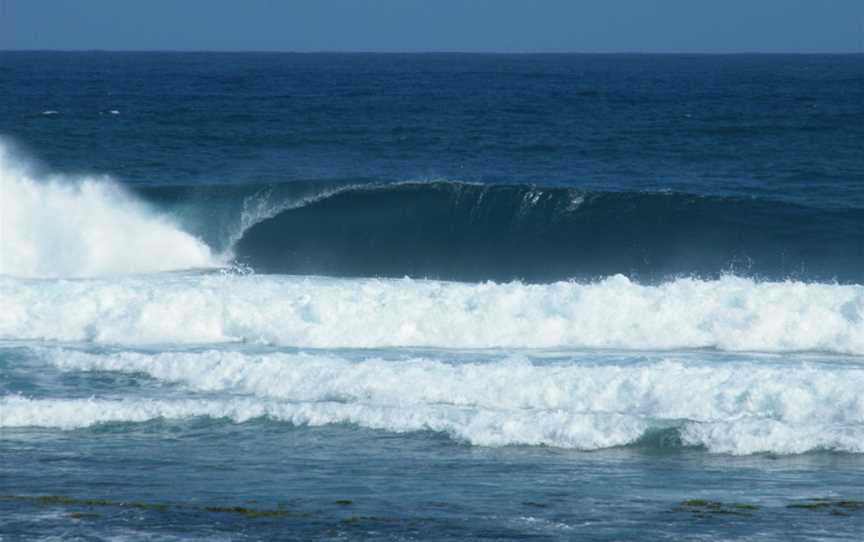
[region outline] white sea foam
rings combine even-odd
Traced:
[[[147,209],[107,177],[71,177],[51,176],[38,179],[29,168],[13,155],[8,146],[0,142],[0,275],[12,275],[22,277],[77,277],[124,273],[161,271],[216,266],[217,262],[205,244],[181,230],[169,220]]]
[[[35,350],[46,362],[65,371],[108,371],[148,375],[189,394],[184,399],[29,399],[13,395],[0,399],[0,427],[30,426],[71,429],[109,422],[134,422],[195,417],[226,418],[239,423],[262,417],[298,425],[349,424],[394,432],[435,431],[478,446],[541,445],[588,450],[633,444],[654,430],[676,430],[683,445],[702,446],[713,452],[736,454],[769,453],[790,454],[822,449],[864,454],[864,364],[742,357],[721,363],[699,359],[629,358],[598,362],[589,353],[557,358],[552,363],[523,355],[483,362],[459,362],[420,357],[395,361],[374,358],[348,359],[337,354],[279,353],[255,354],[221,350],[155,353],[125,352],[94,354],[66,348],[43,348]]]
[[[284,353],[250,354],[221,350],[186,352],[93,354],[69,349],[55,348],[39,350],[50,364],[67,371],[113,371],[144,374],[164,382],[177,383],[193,391],[222,392],[298,402],[330,401],[387,405],[410,408],[420,405],[448,405],[495,411],[536,410],[600,414],[622,414],[657,420],[686,420],[716,423],[745,419],[765,419],[798,424],[864,424],[864,365],[855,363],[767,362],[761,359],[709,363],[676,359],[643,359],[631,357],[623,361],[598,363],[585,354],[549,364],[518,355],[492,362],[449,362],[421,357],[397,361],[370,358],[354,361],[332,354]]]
[[[15,396],[0,397],[0,427],[43,427],[63,429],[73,429],[114,422],[143,422],[158,419],[183,419],[197,417],[224,418],[240,424],[260,417],[302,426],[317,426],[347,423],[369,428],[396,432],[429,431],[446,433],[456,439],[478,445],[495,446],[516,444],[545,445],[582,449],[595,449],[627,444],[638,438],[649,427],[646,421],[616,414],[573,414],[551,411],[498,412],[455,407],[447,405],[429,405],[409,409],[388,405],[347,404],[334,402],[310,403],[295,403],[247,398],[151,400],[131,399],[31,399]]]
[[[108,423],[137,423],[160,419],[179,420],[200,417],[224,419],[237,423],[263,418],[301,426],[319,426],[335,424],[352,424],[360,427],[397,432],[429,431],[443,433],[459,441],[482,446],[541,445],[584,450],[592,450],[633,444],[653,429],[677,428],[684,444],[703,446],[712,452],[738,454],[766,452],[788,454],[820,449],[858,453],[864,452],[864,425],[798,424],[766,419],[745,419],[718,423],[678,420],[673,423],[630,414],[606,413],[577,413],[560,410],[525,409],[515,410],[493,410],[442,404],[404,405],[328,402],[293,402],[243,397],[212,399],[31,399],[18,396],[0,397],[0,428],[39,427],[70,430]]]
[[[864,424],[851,425],[823,423],[796,424],[767,419],[748,419],[717,423],[688,423],[683,426],[681,432],[682,444],[703,446],[712,452],[745,455],[757,453],[796,454],[819,450],[853,453],[864,453]]]
[[[639,285],[620,275],[589,284],[563,282],[545,285],[479,283],[471,284],[402,279],[338,279],[258,275],[174,274],[79,280],[25,280],[0,276],[0,338],[95,342],[107,344],[213,343],[239,341],[303,347],[360,347],[425,346],[467,348],[485,347],[658,349],[713,348],[732,351],[820,351],[864,355],[864,286],[813,284],[794,282],[761,283],[745,278],[728,277],[712,281],[680,279],[656,286]]]

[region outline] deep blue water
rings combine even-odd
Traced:
[[[144,540],[477,539],[857,540],[864,531],[864,98],[864,55],[425,55],[0,52],[0,507],[0,539]]]

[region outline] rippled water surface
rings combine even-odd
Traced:
[[[859,540],[864,526],[864,62],[861,56],[491,55],[349,55],[0,52],[0,526],[1,540],[574,540]]]

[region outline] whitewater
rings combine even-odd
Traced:
[[[0,141],[0,274],[21,277],[68,277],[164,271],[174,269],[214,266],[215,260],[208,247],[190,235],[178,229],[167,219],[148,211],[116,183],[105,177],[68,177],[61,175],[50,175],[38,180],[21,159],[15,157],[8,144]]]
[[[106,371],[140,375],[198,392],[218,393],[222,398],[48,398],[35,400],[17,396],[1,399],[0,427],[36,426],[73,429],[111,422],[134,422],[195,417],[227,418],[239,424],[259,417],[306,427],[344,423],[395,432],[434,431],[471,444],[484,446],[541,445],[588,450],[634,444],[653,433],[666,432],[666,440],[685,446],[702,446],[715,453],[747,454],[763,452],[800,453],[817,449],[862,453],[864,401],[857,392],[864,383],[864,364],[846,360],[832,364],[810,361],[791,368],[775,359],[720,358],[719,369],[711,361],[681,354],[664,357],[655,356],[522,353],[516,356],[463,353],[459,362],[438,353],[392,359],[299,353],[249,353],[213,350],[151,354],[131,351],[96,353],[58,347],[38,349],[35,353],[42,363],[63,371]]]
[[[0,165],[0,539],[73,540],[561,540],[858,540],[864,529],[864,223],[857,95],[848,84],[861,69],[856,59],[527,56],[245,55],[0,54],[0,95]],[[71,79],[62,101],[43,98],[40,65]],[[754,84],[776,107],[752,97]],[[684,73],[688,84],[660,84]]]
[[[729,275],[713,280],[683,277],[645,286],[620,274],[592,281],[469,283],[414,279],[263,275],[230,264],[202,242],[107,178],[58,176],[39,178],[5,147],[0,154],[3,215],[0,339],[11,345],[27,344],[31,357],[63,372],[107,371],[143,375],[188,390],[188,397],[31,398],[19,393],[0,398],[0,427],[82,428],[99,424],[199,417],[226,418],[238,423],[262,417],[295,425],[349,424],[395,432],[431,430],[477,446],[541,445],[588,450],[635,444],[653,432],[672,431],[681,446],[700,446],[717,453],[801,453],[817,449],[862,453],[864,402],[858,394],[864,378],[864,286],[764,280]],[[345,348],[383,353],[425,348],[427,357],[392,360],[338,354]],[[759,355],[781,353],[835,355],[838,361],[816,362]],[[248,228],[294,204],[244,219]],[[278,349],[270,354],[249,355],[230,346]],[[167,352],[151,354],[122,350],[129,347],[169,348]],[[753,354],[728,360],[707,355],[709,351]],[[472,352],[501,352],[480,364],[472,361]],[[675,355],[705,349],[705,360],[691,354],[682,361]],[[279,352],[278,348],[309,349],[323,354]],[[630,353],[610,363],[606,351]],[[547,364],[540,352],[563,352]],[[221,398],[197,398],[199,392],[217,393]],[[184,350],[222,344],[224,349]]]
[[[731,351],[782,352],[809,351],[864,355],[864,288],[856,285],[828,285],[797,283],[761,283],[731,276],[717,281],[678,279],[659,286],[643,286],[620,275],[589,284],[565,282],[546,285],[526,285],[519,282],[471,284],[404,279],[346,279],[222,274],[176,273],[156,276],[128,276],[111,279],[41,280],[0,277],[4,310],[0,318],[0,338],[91,342],[99,344],[185,344],[243,342],[299,347],[332,348],[364,348],[414,346],[464,348],[572,348],[661,349],[708,348]]]

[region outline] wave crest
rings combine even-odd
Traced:
[[[82,277],[112,274],[151,272],[217,266],[218,262],[204,243],[178,228],[171,220],[148,209],[107,177],[75,177],[50,176],[39,178],[11,152],[9,146],[0,142],[0,274],[24,277]]]
[[[812,209],[783,202],[674,193],[612,192],[585,192],[569,188],[469,184],[443,181],[341,187],[277,210],[245,228],[234,245],[234,254],[259,272],[340,276],[412,277],[472,281],[484,280],[542,282],[569,279],[591,279],[621,273],[651,283],[686,274],[712,278],[730,272],[776,280],[791,279],[862,282],[864,274],[859,262],[864,258],[864,211],[853,209]]]

